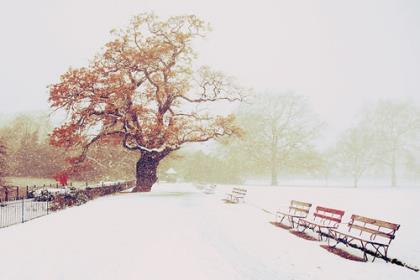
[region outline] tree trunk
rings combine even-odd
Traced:
[[[132,192],[147,192],[151,191],[152,186],[157,180],[157,168],[159,163],[162,158],[159,153],[153,152],[142,152],[141,156],[136,165],[136,186]]]
[[[275,163],[272,163],[271,178],[271,185],[274,186],[278,185],[278,181],[277,177],[278,177],[277,167]]]
[[[393,151],[391,162],[391,185],[392,187],[396,187],[397,183],[396,172],[396,153],[397,152]]]
[[[271,185],[274,186],[278,185],[278,180],[277,155],[277,146],[278,142],[277,131],[274,123],[272,126],[272,134],[271,153]]]
[[[356,175],[353,179],[353,187],[356,188],[358,187],[358,181],[359,179]]]

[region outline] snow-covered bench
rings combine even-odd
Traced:
[[[213,194],[215,193],[216,185],[214,184],[212,185],[208,185],[204,188],[203,192],[206,194]]]
[[[316,210],[313,214],[313,220],[303,219],[299,219],[298,224],[298,229],[300,227],[304,228],[300,231],[304,232],[307,228],[319,234],[319,240],[322,240],[322,235],[328,235],[330,229],[334,229],[338,227],[342,220],[342,216],[344,215],[345,211],[336,209],[328,208],[320,206],[316,206]]]
[[[302,218],[306,218],[312,205],[311,203],[302,202],[300,201],[292,200],[289,207],[288,212],[278,211],[276,213],[276,223],[277,223],[281,224],[286,217],[287,217],[288,220],[292,227]]]
[[[227,193],[226,201],[232,203],[237,203],[241,201],[244,202],[244,199],[247,193],[247,191],[246,189],[234,187],[231,192],[232,193]]]
[[[367,251],[372,248],[374,257],[372,261],[373,262],[377,256],[388,260],[387,255],[388,249],[392,240],[395,238],[395,232],[399,229],[400,225],[388,222],[352,214],[350,221],[344,229],[329,229],[329,236],[336,241],[336,244],[330,245],[330,239],[328,243],[331,247],[335,247],[340,243],[361,249],[364,253],[364,258],[367,262]]]

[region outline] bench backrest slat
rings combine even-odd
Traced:
[[[302,202],[300,201],[292,200],[291,203],[292,206],[298,206],[306,208],[309,208],[313,205],[310,203]]]
[[[314,216],[319,218],[322,219],[329,220],[333,221],[337,223],[341,223],[341,217],[335,217],[321,214],[317,213],[314,213]]]
[[[374,225],[379,227],[386,228],[394,230],[398,230],[400,226],[400,225],[384,221],[370,218],[365,217],[353,214],[351,217],[351,219],[354,223],[354,221],[359,221],[368,224]]]
[[[329,222],[327,223],[335,222],[337,227],[337,224],[341,223],[343,215],[344,215],[345,211],[336,209],[323,207],[321,206],[317,206],[315,212],[313,213],[314,219],[318,218],[324,223]]]
[[[234,187],[231,192],[232,194],[232,196],[234,196],[238,198],[243,198],[245,197],[247,193],[247,189],[240,188]]]
[[[389,239],[389,242],[395,238],[395,232],[399,229],[400,225],[384,221],[366,217],[358,215],[353,214],[350,221],[348,225],[350,231],[352,229],[360,230],[361,234],[363,232],[367,233],[371,235],[371,239],[375,239],[376,236],[379,236],[383,238]]]
[[[343,216],[345,212],[346,211],[336,209],[323,207],[321,206],[317,206],[316,208],[316,212],[322,211],[323,212],[335,214],[341,216]]]
[[[301,213],[305,215],[305,218],[309,212],[310,208],[311,208],[312,204],[304,202],[293,200],[292,200],[289,207],[289,213],[299,214]]]

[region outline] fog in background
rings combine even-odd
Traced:
[[[196,46],[199,64],[207,64],[230,75],[235,76],[240,84],[252,88],[257,96],[265,94],[293,94],[303,97],[308,108],[322,124],[320,135],[311,142],[317,146],[320,153],[342,142],[349,128],[359,126],[370,110],[374,110],[381,100],[420,104],[420,9],[420,1],[405,1],[372,0],[366,1],[245,1],[145,1],[141,0],[99,1],[41,1],[2,2],[0,9],[0,29],[2,36],[0,47],[0,122],[7,123],[19,112],[49,111],[47,86],[58,81],[60,75],[70,67],[86,66],[90,60],[110,38],[109,30],[126,26],[132,16],[139,13],[153,11],[161,17],[182,14],[195,14],[211,24],[213,31]],[[418,158],[415,147],[411,147],[411,176],[416,180]],[[368,175],[389,176],[378,171],[376,166]],[[308,162],[307,157],[312,155],[306,153],[303,162]],[[262,172],[255,175],[266,176],[270,175]],[[162,168],[170,167],[175,164],[166,164]],[[248,154],[246,159],[256,161]],[[404,167],[405,161],[398,164]]]

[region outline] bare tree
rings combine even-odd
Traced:
[[[309,162],[311,165],[311,169],[310,167],[309,172],[317,177],[322,177],[326,186],[328,186],[330,178],[336,168],[337,161],[336,160],[336,153],[335,149],[330,148],[321,152],[316,150],[312,152],[310,157],[304,160]]]
[[[377,153],[381,155],[378,159],[380,164],[382,163],[389,167],[390,173],[391,186],[395,187],[397,184],[397,168],[404,154],[413,149],[418,142],[420,134],[420,109],[412,103],[406,101],[402,102],[384,101],[380,101],[366,116],[364,121],[370,123],[372,131],[375,131],[375,146]]]
[[[310,111],[304,99],[300,96],[293,94],[266,94],[262,96],[258,96],[258,101],[244,110],[242,120],[242,124],[245,130],[244,147],[249,155],[258,163],[269,168],[271,175],[271,185],[278,185],[278,174],[281,167],[285,168],[290,163],[297,164],[295,160],[298,152],[304,151],[310,147],[310,143],[316,136],[320,128],[320,124]],[[300,162],[301,166],[305,163]]]
[[[349,129],[342,134],[336,146],[336,161],[339,168],[346,174],[350,174],[353,179],[353,186],[357,187],[360,179],[370,167],[374,165],[377,160],[377,151],[374,149],[375,141],[374,133],[365,126],[360,125],[357,127]]]

